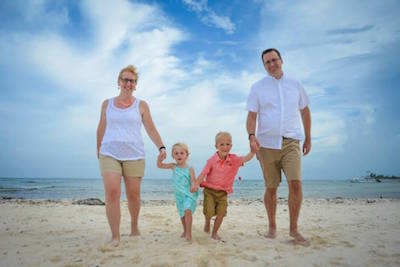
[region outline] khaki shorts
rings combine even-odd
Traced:
[[[301,154],[299,141],[294,139],[287,138],[283,138],[282,149],[280,150],[278,149],[260,148],[259,155],[259,161],[263,172],[266,188],[274,188],[278,187],[282,178],[281,171],[282,169],[284,173],[287,181],[297,180],[301,180]]]
[[[117,160],[109,156],[101,155],[100,154],[99,160],[100,170],[102,174],[105,172],[115,172],[125,177],[129,176],[130,177],[144,177],[145,161],[144,159],[136,160],[129,160],[123,161]]]
[[[226,216],[227,212],[228,201],[227,200],[227,192],[222,190],[217,190],[209,188],[204,188],[203,214],[204,214],[207,219],[211,218],[216,215]]]

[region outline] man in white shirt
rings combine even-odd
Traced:
[[[248,115],[247,120],[247,129],[249,137],[251,151],[256,152],[263,172],[266,187],[264,200],[269,222],[268,238],[276,238],[276,223],[277,189],[281,181],[281,170],[285,173],[289,191],[288,203],[290,218],[290,235],[299,243],[309,242],[299,233],[297,224],[302,200],[301,167],[301,159],[300,142],[303,138],[300,116],[302,120],[305,136],[302,148],[303,157],[311,151],[311,117],[309,107],[309,99],[302,85],[296,80],[283,73],[282,68],[283,61],[278,50],[271,48],[262,52],[262,60],[266,70],[269,75],[252,85],[247,102]],[[257,125],[257,135],[254,134]]]

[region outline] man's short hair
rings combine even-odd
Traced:
[[[279,59],[282,59],[280,53],[277,49],[273,48],[269,48],[263,51],[261,57],[263,61],[263,57],[266,53],[273,52],[273,51],[277,53],[279,57]]]

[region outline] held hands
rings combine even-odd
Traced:
[[[167,154],[166,155],[166,150],[165,148],[161,148],[159,152],[158,158],[157,158],[159,162],[161,162],[166,158]]]
[[[190,189],[190,193],[191,191],[193,193],[198,191],[198,188],[199,186],[197,181],[196,181],[191,185]]]
[[[249,139],[250,143],[250,149],[252,153],[256,153],[260,149],[260,145],[258,139],[253,135],[251,135]]]

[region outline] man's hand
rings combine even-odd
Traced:
[[[311,141],[308,139],[306,139],[303,144],[302,150],[303,154],[303,156],[305,156],[310,152],[311,148]]]

